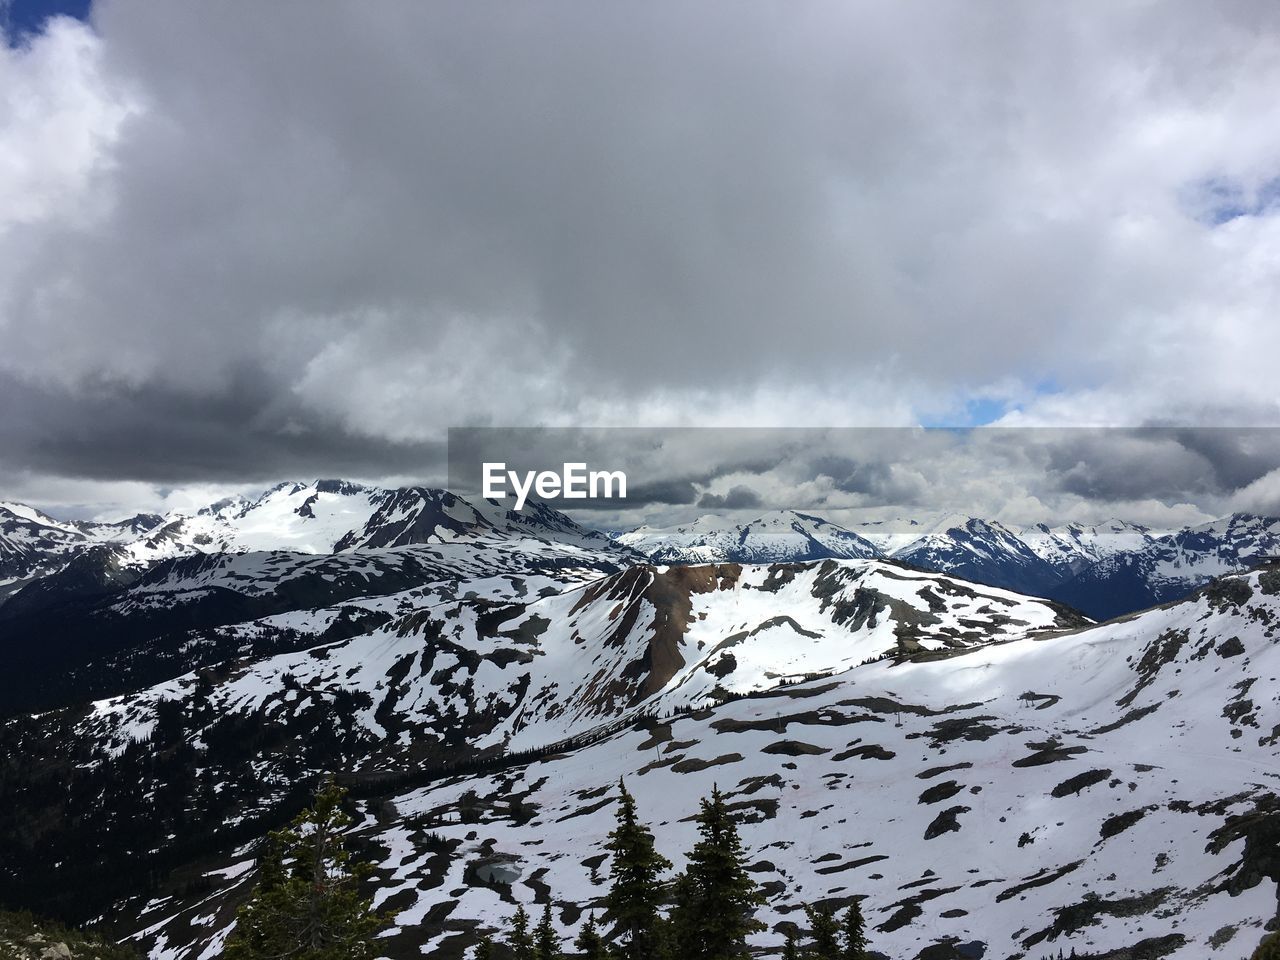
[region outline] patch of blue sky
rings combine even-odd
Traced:
[[[923,415],[920,420],[920,425],[926,428],[964,430],[985,426],[995,423],[1008,414],[1022,409],[1028,400],[1060,392],[1061,388],[1053,378],[1045,378],[1035,382],[1021,395],[979,393],[957,400],[956,404],[945,413]]]
[[[1252,186],[1237,178],[1223,176],[1206,178],[1189,185],[1182,199],[1184,209],[1195,219],[1213,226],[1218,226],[1243,217],[1267,216],[1280,209],[1280,176],[1269,178]]]
[[[66,16],[84,21],[88,21],[92,0],[0,0],[0,25],[5,41],[10,46],[20,46],[28,42],[30,38],[42,32],[48,20],[56,16]]]
[[[992,423],[1000,419],[1010,408],[1008,400],[988,397],[973,397],[965,400],[956,408],[943,414],[921,416],[920,426],[935,429],[966,429]]]

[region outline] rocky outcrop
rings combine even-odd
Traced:
[[[99,935],[66,928],[56,923],[37,919],[31,915],[0,912],[0,956],[8,960],[138,960],[139,954],[130,948],[114,943]]]

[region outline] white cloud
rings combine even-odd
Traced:
[[[105,215],[104,197],[93,189],[105,190],[105,176],[110,170],[113,149],[128,118],[141,109],[128,88],[104,69],[102,44],[88,27],[70,18],[50,19],[43,33],[32,37],[28,46],[9,47],[0,36],[0,234],[17,224],[82,222]]]

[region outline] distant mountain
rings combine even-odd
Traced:
[[[1059,570],[1064,577],[1073,576],[1093,564],[1119,554],[1137,552],[1154,542],[1160,536],[1146,527],[1116,519],[1112,519],[1096,525],[1069,524],[1052,527],[1042,524],[1020,529],[1018,535],[1037,555]]]
[[[0,504],[0,601],[30,580],[59,570],[77,553],[98,545],[113,549],[113,562],[125,567],[144,568],[163,559],[204,554],[276,551],[314,555],[488,538],[539,540],[628,554],[606,535],[584,527],[543,504],[531,502],[520,514],[484,499],[473,503],[444,490],[421,487],[385,489],[338,480],[280,483],[254,499],[235,497],[216,502],[192,514],[141,515],[117,523],[61,522],[22,504]]]
[[[87,521],[60,521],[26,505],[0,501],[0,601],[32,580],[60,568],[76,553],[98,545],[127,542],[157,526],[163,518],[142,514],[117,523],[102,523]]]
[[[1094,525],[1074,524],[1017,528],[961,514],[870,522],[847,529],[809,514],[781,512],[742,525],[711,515],[689,525],[664,529],[643,527],[616,537],[656,562],[673,563],[743,562],[835,556],[882,557],[1030,595],[1060,600],[1102,620],[1185,596],[1213,577],[1248,566],[1251,557],[1280,552],[1280,520],[1240,515],[1170,534],[1160,534],[1140,525],[1115,519]]]
[[[885,520],[864,522],[850,527],[866,540],[874,545],[882,556],[892,556],[897,552],[929,534],[936,532],[940,524],[953,515],[943,515],[932,518],[898,518]]]
[[[445,491],[425,488],[387,490],[339,481],[279,484],[255,499],[227,499],[191,515],[174,514],[152,522],[100,526],[91,535],[73,526],[12,511],[14,529],[22,529],[26,577],[13,580],[0,608],[0,651],[9,669],[0,673],[0,714],[117,692],[222,659],[246,642],[228,626],[306,611],[329,610],[326,625],[312,630],[289,623],[268,625],[245,652],[304,646],[321,636],[340,638],[388,613],[348,605],[355,598],[389,597],[409,591],[448,593],[451,584],[472,578],[544,575],[540,588],[615,571],[642,559],[627,548],[549,508],[531,503],[520,515],[485,500],[474,504]]]
[[[1135,550],[1119,550],[1086,567],[1051,592],[1053,597],[1088,610],[1093,616],[1108,618],[1179,599],[1215,577],[1245,569],[1258,556],[1280,554],[1280,519],[1244,514],[1235,515],[1154,539]]]
[[[778,511],[740,525],[734,525],[718,517],[706,516],[689,525],[667,529],[643,527],[617,537],[618,541],[661,563],[701,563],[727,561],[749,563],[827,559],[865,559],[882,555],[875,545],[852,531],[817,516],[791,511]]]
[[[996,585],[1034,596],[1046,596],[1063,577],[1058,568],[1040,556],[1014,531],[996,522],[956,515],[935,523],[933,531],[894,551],[894,558],[926,569],[935,570],[982,583]]]
[[[525,537],[609,548],[610,540],[604,535],[581,526],[568,517],[541,504],[530,504],[523,513],[515,513],[488,501],[469,502],[445,490],[421,487],[385,489],[338,480],[278,483],[256,499],[233,498],[213,504],[192,515],[174,514],[130,544],[130,554],[141,561],[192,553],[279,551],[319,554],[432,543],[444,543],[479,537]]]
[[[690,525],[665,529],[643,527],[618,537],[619,541],[647,555],[653,562],[674,563],[736,562],[749,563],[836,558],[891,558],[927,569],[1033,595],[1043,595],[1064,577],[1057,567],[1036,553],[1016,532],[997,524],[956,514],[925,521],[887,521],[883,525],[869,524],[855,531],[810,514],[782,510],[737,526],[715,515],[702,518]]]

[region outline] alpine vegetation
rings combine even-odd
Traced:
[[[227,960],[274,960],[285,956],[303,960],[363,960],[376,956],[375,934],[390,923],[391,915],[373,912],[371,901],[362,895],[360,883],[373,869],[368,863],[354,864],[343,835],[353,821],[340,807],[345,792],[330,779],[319,791],[312,806],[297,817],[289,827],[269,834],[257,866],[257,882],[245,904],[237,911],[237,920],[221,955]]]
[[[590,912],[574,942],[584,960],[676,960],[745,960],[755,954],[748,943],[749,935],[765,928],[755,913],[766,900],[752,877],[735,820],[717,786],[701,803],[695,819],[699,838],[685,857],[686,867],[675,876],[667,875],[672,863],[656,852],[652,831],[639,819],[635,800],[620,781],[616,826],[608,837],[610,886],[601,901],[603,922]],[[867,960],[862,914],[855,899],[839,923],[829,906],[804,908],[810,924],[803,955],[818,960]],[[559,960],[565,956],[551,921],[551,903],[548,899],[536,929],[531,934],[524,906],[517,908],[505,937],[486,936],[475,946],[474,960],[493,958],[504,941],[512,957],[530,960]],[[794,954],[799,941],[793,923],[785,941]]]

